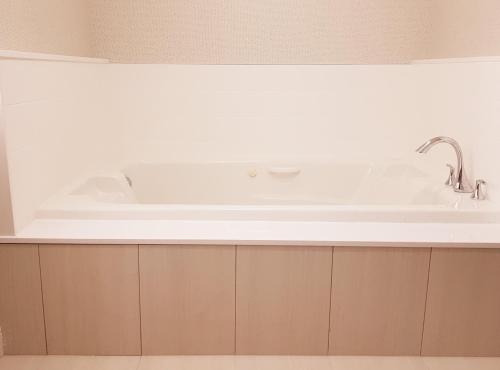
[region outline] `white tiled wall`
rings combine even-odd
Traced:
[[[7,152],[5,140],[5,122],[2,104],[1,73],[0,75],[0,235],[12,235],[14,230],[12,214],[11,199],[10,194],[9,173],[7,161]]]
[[[341,160],[389,155],[399,157],[413,154],[415,125],[420,121],[414,105],[419,93],[416,89],[411,66],[185,66],[163,65],[111,65],[108,72],[111,108],[115,120],[134,133],[123,139],[129,142],[121,158],[147,161],[208,159],[215,160],[250,160],[304,157],[312,158],[325,157]],[[395,137],[399,137],[389,145],[377,145]]]
[[[326,157],[339,160],[403,160],[427,166],[441,179],[447,176],[446,162],[455,164],[455,154],[449,146],[439,146],[425,156],[415,154],[414,149],[430,137],[444,135],[456,138],[462,145],[470,177],[487,179],[491,200],[500,199],[500,173],[494,161],[500,154],[500,61],[479,62],[475,60],[470,62],[379,66],[187,66],[165,65],[108,65],[103,68],[103,90],[108,91],[110,122],[117,124],[115,140],[122,146],[115,146],[116,159],[123,162],[179,160],[258,160]]]
[[[488,192],[491,200],[496,201],[500,200],[500,168],[497,163],[500,153],[500,62],[468,62],[466,63],[447,63],[415,65],[415,78],[425,85],[424,92],[422,96],[422,110],[426,116],[425,124],[422,128],[422,132],[427,136],[437,133],[443,135],[454,137],[460,142],[463,150],[469,177],[473,181],[477,178],[484,178],[488,183]],[[436,154],[429,153],[425,160],[433,162],[433,166],[440,165],[445,160],[449,160],[453,165],[455,161],[452,150],[445,146],[436,150]]]
[[[491,124],[500,114],[492,111],[496,104],[484,105],[500,94],[495,73],[500,73],[500,63],[448,63],[381,66],[188,66],[162,65],[110,65],[103,79],[108,85],[111,120],[124,127],[120,141],[123,145],[118,157],[122,162],[181,160],[272,160],[319,157],[340,160],[399,160],[423,163],[444,179],[447,173],[446,162],[455,164],[455,155],[450,147],[440,145],[426,156],[417,155],[413,150],[428,138],[439,135],[453,136],[462,144],[470,176],[488,177],[492,191],[495,187],[495,174],[481,170],[472,155],[495,149],[494,145],[476,145],[477,141],[494,141],[496,126]]]
[[[2,78],[2,114],[4,123],[6,148],[8,155],[9,178],[15,229],[19,230],[32,219],[34,211],[39,205],[57,190],[79,175],[94,168],[99,163],[98,158],[104,157],[102,141],[103,137],[96,134],[100,122],[98,100],[100,93],[96,86],[96,65],[86,64],[27,61],[0,61],[0,71]]]
[[[463,145],[472,177],[483,177],[489,182],[491,198],[498,199],[500,176],[495,161],[500,155],[500,62],[386,66],[204,66],[87,64],[25,61],[0,61],[2,101],[0,119],[4,126],[9,168],[11,194],[16,231],[31,220],[35,209],[54,192],[82,175],[139,161],[254,160],[284,160],[326,158],[341,161],[359,160],[382,161],[399,159],[429,165],[442,178],[446,177],[445,162],[455,163],[452,149],[443,146],[422,157],[413,152],[416,147],[431,136],[446,135],[457,138]]]

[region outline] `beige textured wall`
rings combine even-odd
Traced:
[[[427,41],[426,33],[431,0],[209,0],[90,0],[92,4],[92,20],[96,55],[120,62],[187,63],[241,63],[246,64],[261,63],[265,64],[280,63],[288,64],[313,63],[385,63],[404,62],[421,56]]]
[[[148,63],[261,63],[265,64],[336,63],[397,63],[419,58],[437,58],[500,55],[500,0],[220,0],[0,0],[0,49],[9,49],[72,55],[105,57],[117,62]]]
[[[430,36],[428,48],[425,55],[430,58],[440,58],[482,56],[500,56],[500,0],[434,0],[432,4],[429,32]]]
[[[0,49],[5,49],[49,53],[83,56],[89,56],[93,55],[91,38],[92,34],[89,19],[89,7],[88,0],[0,0]]]

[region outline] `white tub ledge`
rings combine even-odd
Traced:
[[[34,221],[15,236],[0,236],[0,243],[40,243],[97,244],[208,244],[249,245],[297,245],[320,246],[354,246],[439,247],[496,248],[500,247],[500,225],[493,223],[486,224],[446,223],[414,223],[324,222],[230,221],[142,220],[76,220],[40,219]]]

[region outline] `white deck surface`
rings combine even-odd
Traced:
[[[16,236],[0,236],[0,243],[42,243],[97,244],[183,244],[280,245],[337,246],[406,246],[441,247],[496,248],[500,247],[500,224],[430,223],[409,223],[331,222],[224,221],[131,220],[40,220],[33,221]]]

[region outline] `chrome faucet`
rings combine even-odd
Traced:
[[[436,145],[441,143],[445,143],[449,144],[454,148],[457,158],[456,176],[451,175],[451,181],[449,181],[453,187],[455,192],[466,193],[470,193],[474,192],[474,189],[467,177],[463,165],[463,155],[460,146],[457,141],[449,137],[439,136],[440,137],[435,137],[429,140],[415,150],[419,153],[427,153],[429,149]]]

